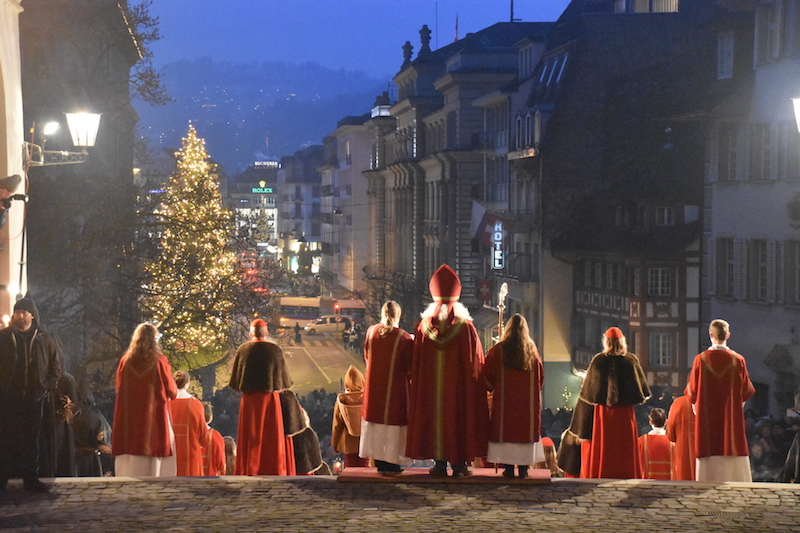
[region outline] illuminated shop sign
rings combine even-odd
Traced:
[[[499,270],[504,268],[503,237],[503,225],[501,221],[496,221],[494,227],[492,234],[492,268]]]
[[[251,193],[256,194],[273,194],[273,187],[266,187],[266,181],[260,181],[258,187],[251,188]]]

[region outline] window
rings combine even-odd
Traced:
[[[568,59],[568,54],[565,54],[561,63],[556,80],[556,83],[560,82],[561,79],[564,71],[564,69]]]
[[[647,227],[648,223],[648,209],[644,206],[639,206],[637,209],[637,227]]]
[[[675,344],[675,334],[666,332],[651,332],[649,335],[649,350],[648,361],[650,366],[673,366]]]
[[[787,241],[785,248],[785,258],[786,262],[785,277],[785,287],[786,303],[790,305],[800,305],[800,241]]]
[[[550,85],[553,79],[554,75],[559,69],[559,57],[552,62],[552,67],[550,71],[550,73],[547,79],[546,85]]]
[[[525,118],[525,146],[528,147],[532,145],[533,130],[532,125],[532,118],[530,113],[528,113]]]
[[[763,301],[767,301],[768,275],[768,263],[767,242],[764,240],[753,240],[749,242],[748,251],[748,299],[752,300]]]
[[[638,268],[634,268],[633,283],[633,292],[634,296],[640,296],[641,274],[641,269],[637,267]]]
[[[730,79],[733,77],[733,61],[734,39],[734,34],[733,29],[726,29],[718,33],[717,68],[717,80]]]
[[[618,204],[615,208],[615,219],[614,223],[616,227],[622,227],[624,220],[624,207]]]
[[[531,74],[532,52],[533,46],[529,45],[520,50],[520,56],[519,64],[520,72],[520,78],[522,79],[526,78]]]
[[[344,152],[345,161],[349,166],[352,162],[352,158],[350,140],[346,140],[344,143],[344,148],[343,150]]]
[[[718,296],[733,296],[734,286],[734,252],[733,239],[727,238],[721,238],[717,240],[716,261],[716,266],[717,284],[716,288]]]
[[[648,295],[653,296],[670,296],[672,293],[672,270],[669,268],[648,268]]]
[[[546,78],[548,74],[548,69],[550,68],[551,64],[550,62],[544,64],[540,78],[539,82],[542,83]]]
[[[650,8],[651,12],[656,13],[678,12],[678,8],[679,0],[650,0]]]
[[[595,273],[594,274],[594,282],[596,287],[602,288],[603,282],[603,273],[602,275],[603,268],[601,263],[598,262],[594,264]]]
[[[614,279],[615,265],[609,263],[606,267],[606,284],[605,289],[614,289]]]
[[[584,287],[592,287],[592,267],[591,262],[585,260],[584,265]]]
[[[737,158],[736,141],[736,131],[735,126],[730,125],[720,127],[719,132],[719,152],[718,173],[720,181],[734,181],[736,178],[736,162]]]
[[[751,144],[752,148],[750,160],[751,165],[750,176],[752,180],[758,180],[773,179],[775,176],[777,163],[776,136],[769,124],[756,124],[751,126]]]
[[[620,13],[648,13],[678,12],[679,0],[615,0],[615,12]]]
[[[756,13],[756,62],[761,63],[771,61],[776,59],[780,56],[782,36],[783,6],[783,1],[773,1],[775,2],[764,3],[759,7]]]
[[[670,226],[674,225],[673,207],[656,207],[656,217],[655,224],[658,226]]]
[[[597,325],[598,324],[597,320],[591,317],[586,317],[584,320],[584,338],[583,340],[586,346],[592,346],[596,343],[600,336],[599,331]]]

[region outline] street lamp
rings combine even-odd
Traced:
[[[83,148],[95,146],[97,132],[99,128],[99,124],[101,115],[98,113],[86,112],[65,113],[74,146]]]
[[[35,121],[30,131],[31,135],[31,142],[23,142],[23,157],[28,166],[49,166],[69,164],[77,164],[85,162],[88,154],[87,148],[95,145],[101,114],[87,111],[77,111],[70,113],[65,113],[72,141],[75,147],[81,148],[81,152],[61,151],[49,151],[44,149],[47,135],[52,135],[58,128],[58,122],[47,122],[41,130],[41,145],[34,144],[36,124]]]
[[[792,98],[793,107],[797,125],[798,129],[798,132],[800,132],[800,97],[796,98]]]

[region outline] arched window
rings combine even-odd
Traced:
[[[530,113],[528,113],[525,118],[525,146],[528,147],[532,146],[533,137],[532,118]]]

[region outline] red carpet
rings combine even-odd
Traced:
[[[520,478],[516,477],[512,479],[502,477],[502,469],[496,472],[493,468],[475,468],[472,476],[458,478],[448,477],[444,478],[431,476],[426,468],[409,468],[399,475],[393,476],[382,476],[378,474],[375,468],[357,467],[348,467],[339,474],[337,480],[341,482],[391,482],[414,483],[460,483],[543,484],[550,483],[550,472],[546,469],[529,469],[527,478]]]

